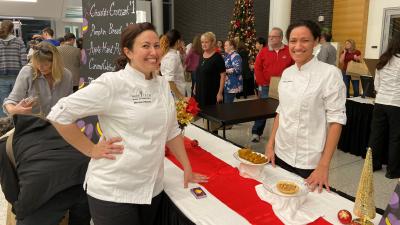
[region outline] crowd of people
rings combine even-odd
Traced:
[[[273,166],[278,165],[303,177],[312,189],[329,189],[328,175],[330,162],[339,140],[342,126],[346,124],[346,97],[350,96],[350,80],[353,86],[354,96],[359,96],[358,81],[345,73],[349,61],[361,61],[361,52],[357,50],[353,39],[346,40],[344,50],[340,53],[339,62],[344,65],[339,69],[336,59],[336,50],[330,43],[332,37],[330,33],[322,32],[314,21],[301,21],[293,23],[286,30],[287,46],[284,42],[284,31],[277,27],[272,28],[267,38],[258,37],[255,45],[258,52],[254,59],[249,57],[248,50],[240,39],[218,40],[212,31],[195,36],[190,46],[185,46],[181,33],[174,28],[159,37],[151,23],[141,23],[130,25],[122,32],[120,42],[121,54],[117,61],[117,71],[104,73],[85,88],[79,90],[79,68],[83,59],[81,52],[82,40],[77,40],[73,34],[67,32],[61,41],[54,39],[54,31],[47,27],[30,42],[28,52],[21,40],[12,35],[12,22],[3,21],[0,30],[0,50],[2,59],[0,65],[0,90],[4,114],[16,117],[23,115],[39,117],[48,120],[70,145],[89,159],[85,180],[81,180],[79,195],[87,200],[80,207],[80,212],[89,212],[96,225],[127,224],[152,224],[157,217],[162,191],[164,147],[168,147],[183,167],[182,186],[187,187],[189,182],[202,183],[208,180],[207,176],[193,172],[183,144],[183,140],[176,118],[175,100],[194,96],[201,107],[223,103],[230,104],[237,98],[254,94],[263,99],[268,98],[271,78],[279,77],[279,105],[265,151]],[[370,144],[375,149],[380,149],[388,143],[390,158],[387,177],[400,177],[400,165],[397,160],[400,138],[397,117],[400,113],[399,73],[400,67],[400,38],[393,38],[385,53],[380,57],[375,82],[377,93]],[[55,208],[49,207],[42,211],[37,208],[28,215],[17,215],[18,225],[45,224],[51,225],[62,218],[62,214],[51,213]],[[76,123],[79,119],[93,115],[98,117],[103,135],[96,144],[83,134]],[[266,120],[256,120],[252,129],[251,141],[259,142],[265,128]],[[186,90],[185,73],[190,74],[191,82],[190,94]],[[38,218],[45,212],[53,216],[45,223]],[[210,122],[209,131],[217,133],[220,125]],[[64,212],[74,206],[75,202],[56,210]],[[314,56],[313,51],[318,44],[322,44],[318,55]],[[81,218],[81,225],[90,223],[86,216]],[[389,140],[382,140],[382,134],[389,131]],[[381,166],[379,161],[373,165],[377,170]],[[381,157],[382,153],[376,150],[375,155]]]

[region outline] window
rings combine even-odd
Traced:
[[[388,44],[391,39],[395,34],[400,32],[400,7],[395,7],[397,8],[390,8],[384,9],[384,13],[382,31],[382,36],[381,41],[382,39],[380,53],[381,55],[386,49]]]

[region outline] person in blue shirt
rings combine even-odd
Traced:
[[[232,40],[226,40],[224,46],[226,55],[224,59],[225,63],[226,71],[227,76],[225,77],[224,94],[224,103],[232,103],[237,93],[241,93],[243,89],[242,66],[242,59],[240,55],[236,51],[236,43]]]
[[[54,34],[54,31],[49,27],[47,27],[42,30],[42,37],[44,42],[48,42],[55,46],[60,46],[60,42],[57,40],[53,38]]]

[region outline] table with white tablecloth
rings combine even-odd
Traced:
[[[368,98],[355,97],[353,98],[348,98],[346,101],[346,109],[347,123],[343,127],[338,145],[338,149],[364,158],[365,156],[371,130],[371,124],[374,106],[374,99]]]
[[[196,224],[218,225],[231,224],[239,225],[250,224],[246,219],[230,208],[210,193],[203,187],[207,193],[207,197],[202,199],[197,199],[190,193],[189,189],[193,187],[202,186],[198,184],[191,184],[188,189],[183,189],[183,171],[168,159],[166,157],[165,162],[165,169],[164,188],[166,193],[176,207],[191,221]],[[201,147],[219,159],[234,167],[239,167],[240,163],[233,155],[238,149],[238,147],[193,125],[189,125],[185,130],[185,136],[191,139],[196,139]],[[352,212],[355,203],[333,192],[329,193],[324,190],[322,193],[309,193],[307,197],[313,198],[319,204],[314,206],[324,212],[323,219],[332,224],[340,224],[337,218],[338,211],[342,209],[346,209]],[[268,164],[263,169],[261,175],[256,179],[261,182],[269,177],[276,176],[280,176],[298,178],[295,174],[290,173],[280,168],[274,168]],[[372,221],[377,225],[382,215],[377,214],[376,218]],[[232,198],[240,198],[240,196],[232,196]]]

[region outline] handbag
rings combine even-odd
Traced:
[[[350,61],[347,66],[346,74],[349,75],[357,77],[359,77],[362,75],[368,75],[370,74],[368,68],[365,63],[364,61],[358,62],[354,61]]]

